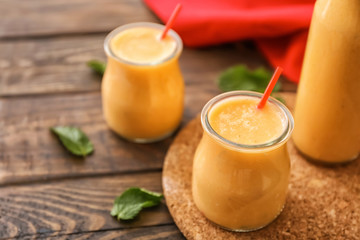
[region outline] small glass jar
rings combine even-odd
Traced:
[[[109,127],[118,134],[124,138],[135,142],[144,143],[157,141],[165,138],[173,133],[179,125],[182,119],[184,100],[184,81],[179,67],[178,60],[183,48],[181,39],[175,31],[171,30],[166,34],[175,41],[176,45],[173,51],[170,55],[159,60],[145,63],[132,62],[115,54],[111,46],[111,41],[120,33],[129,29],[138,28],[151,28],[159,31],[159,33],[164,29],[163,25],[152,23],[144,23],[140,22],[126,25],[119,27],[114,30],[106,37],[104,45],[105,51],[108,57],[108,61],[102,82],[102,97],[104,116]]]
[[[228,230],[240,232],[246,232],[262,228],[272,222],[282,211],[286,198],[290,172],[290,160],[286,145],[294,126],[293,118],[289,110],[282,103],[270,97],[267,104],[271,104],[278,108],[284,124],[283,132],[273,140],[257,145],[247,145],[235,143],[224,138],[214,131],[209,122],[209,112],[222,102],[234,97],[254,98],[260,100],[263,94],[246,91],[233,91],[216,96],[205,105],[201,114],[201,121],[204,132],[194,157],[192,181],[192,192],[194,201],[199,210],[212,222]]]

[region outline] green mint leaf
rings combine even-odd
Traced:
[[[68,150],[72,153],[79,156],[85,156],[93,152],[93,145],[89,139],[80,129],[75,127],[62,126],[51,127],[51,131],[55,133],[66,148]]]
[[[103,62],[98,60],[91,60],[87,62],[87,65],[95,72],[102,76],[104,74],[106,67],[106,63]]]
[[[221,90],[225,92],[227,91],[242,90],[254,91],[263,93],[265,90],[271,78],[272,73],[265,69],[261,67],[254,70],[250,70],[244,65],[238,65],[229,68],[224,71],[220,76],[218,80],[218,85]],[[280,91],[281,86],[279,81],[274,87],[273,92]]]
[[[118,219],[127,220],[133,219],[142,209],[158,205],[163,197],[163,195],[159,193],[149,191],[141,188],[135,187],[131,187],[126,190],[119,196],[115,198],[114,204],[110,214]]]

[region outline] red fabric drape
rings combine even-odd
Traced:
[[[193,47],[206,46],[230,42],[245,39],[253,39],[256,43],[263,54],[273,66],[281,65],[284,69],[284,75],[292,81],[298,82],[307,37],[307,33],[310,23],[315,0],[144,0],[151,10],[165,23],[169,18],[177,3],[182,3],[183,7],[172,28],[181,36],[186,46]]]

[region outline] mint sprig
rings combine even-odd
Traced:
[[[265,90],[272,76],[271,72],[262,67],[258,68],[254,70],[250,70],[247,66],[243,65],[237,65],[227,69],[219,76],[218,81],[218,85],[221,90],[225,92],[230,91],[238,90],[242,90],[253,91],[263,93]],[[275,93],[279,91],[281,87],[281,83],[279,81],[275,86],[272,93]],[[282,102],[284,102],[283,98],[282,100],[278,99],[281,97],[275,97]]]
[[[84,157],[89,154],[93,152],[94,148],[93,149],[93,145],[89,139],[79,128],[66,126],[58,126],[50,128],[51,131],[57,135],[60,140],[67,150],[68,150],[75,155]]]
[[[104,73],[106,68],[106,63],[103,62],[98,60],[91,60],[87,62],[87,66],[89,66],[93,71],[102,76],[103,76]]]
[[[124,191],[120,196],[116,197],[113,207],[110,213],[112,217],[113,216],[117,218],[117,220],[129,220],[135,218],[142,209],[158,205],[163,197],[163,195],[159,193],[149,191],[142,188],[135,187],[131,187]]]

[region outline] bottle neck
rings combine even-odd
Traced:
[[[360,34],[360,0],[317,0],[315,6],[312,21],[318,21],[329,29],[335,31],[340,32],[344,32],[355,33]]]

